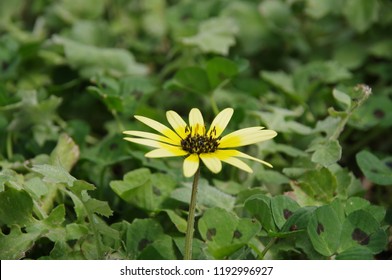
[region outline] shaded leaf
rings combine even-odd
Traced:
[[[181,42],[186,45],[191,46],[196,46],[206,53],[215,53],[223,55],[227,55],[230,47],[235,44],[235,34],[237,33],[238,29],[235,23],[232,19],[228,18],[220,17],[222,18],[212,18],[205,21],[200,24],[198,29],[198,33],[194,36],[182,38]]]
[[[361,170],[368,179],[373,182],[377,184],[384,185],[392,185],[392,169],[386,164],[379,159],[369,151],[361,151],[356,155],[356,159],[357,163]]]

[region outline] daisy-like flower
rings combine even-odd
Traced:
[[[243,161],[240,158],[250,159],[272,167],[269,163],[241,152],[232,148],[244,146],[271,139],[278,134],[272,130],[265,130],[260,126],[241,129],[228,134],[222,137],[222,133],[228,124],[233,114],[233,108],[227,108],[221,111],[214,119],[208,131],[207,132],[201,112],[197,108],[193,108],[189,114],[189,126],[175,111],[167,111],[166,114],[167,119],[173,129],[170,128],[152,119],[141,116],[135,116],[136,119],[160,133],[158,134],[140,131],[125,131],[122,133],[135,137],[125,137],[124,139],[128,141],[157,148],[145,154],[146,157],[153,158],[182,156],[185,157],[183,164],[183,172],[186,177],[190,177],[194,175],[198,169],[201,160],[208,169],[214,173],[220,172],[222,168],[222,161],[232,165],[247,172],[252,173],[252,169]]]

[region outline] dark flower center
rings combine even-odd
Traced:
[[[187,126],[186,131],[186,132],[190,132],[189,133],[185,139],[181,140],[181,145],[183,150],[187,151],[190,154],[195,154],[210,153],[214,152],[218,149],[219,143],[219,141],[221,137],[215,138],[215,131],[213,128],[212,132],[207,135],[205,132],[205,127],[202,131],[205,133],[202,134],[195,133],[193,134],[191,128],[190,130]]]

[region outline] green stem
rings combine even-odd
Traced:
[[[347,111],[346,115],[342,118],[341,119],[337,127],[332,135],[331,134],[330,140],[337,140],[344,129],[353,112],[359,107],[367,100],[371,93],[371,89],[368,86],[364,85],[357,85],[354,90],[363,92],[362,93],[362,94],[357,101],[356,99],[351,106],[351,108]]]
[[[7,135],[6,146],[7,156],[9,160],[11,160],[13,156],[12,138],[12,132],[9,132]]]
[[[262,252],[259,256],[258,258],[259,260],[263,260],[265,256],[268,251],[274,244],[278,239],[278,237],[275,237],[271,239]]]
[[[219,110],[214,98],[213,99],[213,94],[211,94],[210,99],[212,109],[215,115],[217,115],[219,112]]]
[[[200,166],[195,173],[192,188],[191,201],[190,201],[188,217],[186,233],[185,242],[185,249],[184,260],[191,260],[192,258],[192,247],[194,228],[195,212],[197,196],[197,191],[198,183],[200,175]]]

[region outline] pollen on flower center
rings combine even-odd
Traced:
[[[190,132],[189,133],[186,138],[181,141],[181,146],[183,150],[189,152],[189,154],[193,154],[212,153],[216,151],[218,149],[220,137],[216,138],[211,134],[215,134],[214,129],[213,132],[208,135],[204,133],[204,134],[197,134],[192,135],[192,131],[191,131],[187,128],[186,132]]]

